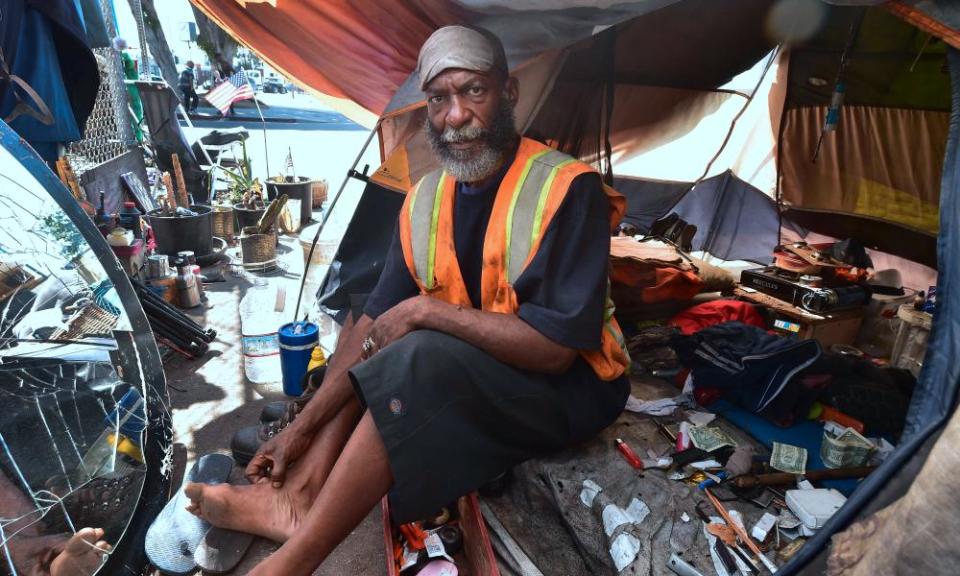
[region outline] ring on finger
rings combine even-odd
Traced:
[[[373,356],[374,351],[375,343],[372,338],[368,336],[363,340],[362,345],[362,352],[365,357]]]

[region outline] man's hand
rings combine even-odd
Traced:
[[[283,485],[288,467],[301,457],[309,448],[314,435],[302,430],[293,423],[277,435],[263,444],[247,466],[245,470],[246,477],[252,483],[256,483],[262,479],[269,478],[272,482],[274,488],[278,488]]]
[[[369,332],[368,337],[372,343],[370,351],[364,351],[363,358],[365,360],[385,347],[420,327],[420,320],[428,310],[433,300],[427,296],[417,296],[403,301],[379,316],[374,322]]]

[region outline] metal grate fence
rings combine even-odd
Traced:
[[[88,119],[82,139],[69,145],[68,152],[73,166],[78,175],[96,166],[119,156],[137,144],[131,126],[128,100],[120,54],[111,48],[99,48],[93,50],[96,57],[101,81],[93,111]],[[108,0],[99,0],[108,33],[112,37],[116,36]]]

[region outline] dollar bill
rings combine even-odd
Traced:
[[[846,428],[838,435],[833,433],[829,430],[825,429],[820,452],[821,458],[826,466],[830,468],[861,466],[866,463],[875,448],[873,443],[851,428]]]
[[[795,474],[804,474],[808,455],[806,449],[792,445],[774,442],[770,462],[770,466],[775,469],[785,472]]]
[[[715,427],[690,427],[690,434],[691,440],[694,446],[707,452],[711,452],[721,447],[726,446],[736,447],[737,444],[722,429]]]

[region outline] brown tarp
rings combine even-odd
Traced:
[[[782,198],[787,204],[812,209],[860,215],[898,223],[905,226],[935,234],[939,228],[938,211],[940,183],[947,138],[949,114],[944,112],[859,106],[843,106],[838,131],[826,133],[816,161],[812,160],[824,121],[826,107],[801,107],[788,110],[785,117],[780,165]]]
[[[199,8],[232,35],[287,77],[295,79],[302,85],[332,97],[349,100],[378,117],[415,66],[420,46],[433,30],[443,25],[460,21],[453,13],[458,9],[453,3],[422,0],[405,0],[401,2],[330,0],[305,0],[255,3],[232,0],[190,0]]]

